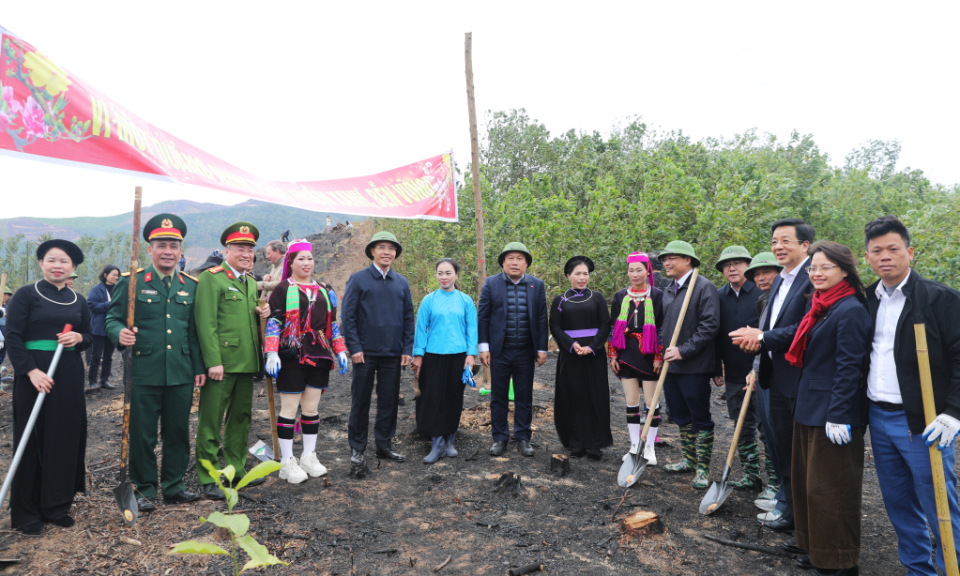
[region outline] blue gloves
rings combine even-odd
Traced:
[[[331,307],[337,307],[337,298],[335,293],[333,289],[328,289],[327,294],[328,294]]]
[[[837,445],[843,445],[849,443],[851,440],[851,426],[846,424],[835,424],[827,422],[825,427],[826,435],[830,441]]]
[[[338,359],[340,367],[339,372],[340,376],[346,374],[347,370],[347,364],[348,358],[346,352],[340,352],[338,355]]]
[[[267,373],[273,378],[276,378],[280,370],[281,366],[281,362],[277,352],[268,352],[267,357],[265,369]]]
[[[462,377],[462,382],[465,384],[469,384],[471,388],[476,388],[477,385],[473,377],[472,369],[468,366],[469,367],[465,367]]]
[[[950,446],[960,430],[960,420],[946,414],[939,414],[931,424],[927,426],[923,433],[924,438],[927,446],[931,446],[939,439],[938,449],[942,451],[945,448]]]

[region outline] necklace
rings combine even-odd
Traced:
[[[74,295],[74,301],[67,303],[63,303],[57,302],[45,296],[40,292],[38,287],[39,281],[34,284],[37,294],[46,300],[52,303],[63,306],[68,306],[72,305],[77,302],[78,298],[77,293],[70,288],[68,288]]]

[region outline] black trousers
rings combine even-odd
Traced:
[[[108,337],[104,336],[92,335],[92,346],[86,350],[86,359],[88,367],[88,380],[90,383],[107,381],[112,369],[112,363],[115,347]],[[101,366],[101,358],[102,360],[102,370],[100,374],[99,380],[97,380],[98,370]]]
[[[516,441],[529,441],[531,437],[532,411],[533,400],[532,395],[534,374],[537,352],[531,347],[519,349],[502,349],[499,355],[491,357],[491,414],[492,434],[494,441],[508,442],[510,436],[508,422],[510,381],[513,380],[514,396],[514,437]]]
[[[353,363],[352,396],[352,403],[348,429],[348,440],[351,448],[362,451],[366,449],[368,438],[369,416],[374,381],[376,378],[377,408],[374,430],[377,449],[389,449],[396,430],[400,384],[401,357],[385,356],[365,356],[363,364]]]
[[[791,471],[793,447],[794,417],[796,402],[796,398],[789,398],[783,395],[774,379],[770,387],[770,418],[774,436],[774,456],[776,460],[776,466],[780,474],[780,491],[778,495],[779,503],[777,507],[783,514],[783,518],[787,520],[794,520],[794,510]]]

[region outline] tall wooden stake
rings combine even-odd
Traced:
[[[479,169],[479,140],[476,113],[475,92],[473,78],[472,53],[472,33],[465,33],[465,57],[467,92],[471,139],[472,165],[472,176],[475,206],[478,265],[478,299],[486,278],[486,259],[484,229],[484,220]],[[490,386],[491,380],[489,367],[483,366],[484,379]]]
[[[940,531],[940,541],[943,551],[947,576],[957,576],[959,572],[948,498],[947,497],[943,460],[936,442],[929,447],[937,512]],[[915,324],[915,335],[919,367],[921,390],[925,417],[925,421],[928,425],[935,420],[937,416],[932,385],[932,380],[927,343],[925,324]],[[952,446],[948,450],[955,450]],[[931,524],[933,520],[928,518]]]

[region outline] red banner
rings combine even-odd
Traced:
[[[32,46],[0,26],[0,153],[19,157],[148,175],[155,178],[232,192],[270,202],[314,211],[397,218],[411,218],[457,221],[458,215],[452,151],[405,166],[370,176],[311,182],[272,182],[263,180],[215,157],[146,122],[56,64]]]

